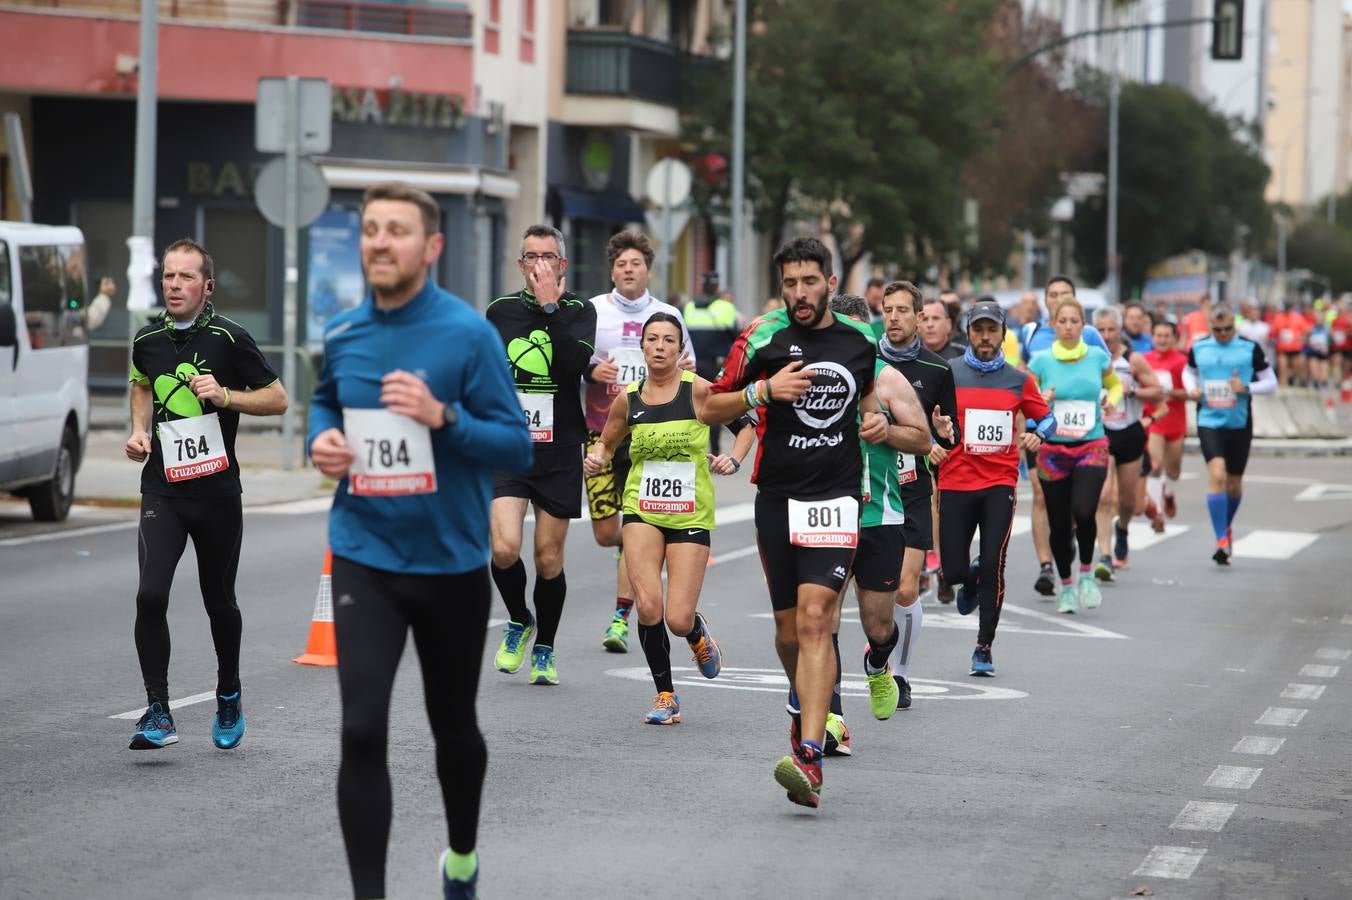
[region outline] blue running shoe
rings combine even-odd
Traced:
[[[150,704],[145,713],[137,723],[137,729],[130,742],[129,749],[137,750],[160,749],[178,742],[176,728],[166,703],[157,701]]]
[[[994,677],[995,669],[990,648],[978,645],[973,653],[969,675],[981,677]]]
[[[443,900],[474,900],[478,899],[477,888],[478,866],[468,880],[452,879],[447,873],[447,860],[450,852],[447,848],[440,857],[439,864],[443,889]]]
[[[962,615],[968,615],[979,606],[979,600],[977,596],[977,589],[979,584],[980,562],[979,555],[970,565],[968,582],[959,588],[956,595],[956,609]]]
[[[707,621],[703,615],[697,612],[695,616],[698,621],[701,635],[696,643],[690,645],[693,655],[693,660],[697,662],[699,670],[704,677],[711,679],[717,677],[721,670],[721,650],[709,630]]]
[[[218,749],[227,750],[235,748],[242,740],[245,730],[245,719],[242,709],[240,691],[227,696],[217,695],[218,709],[212,725],[212,741]]]

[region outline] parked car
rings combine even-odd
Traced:
[[[88,293],[84,237],[78,228],[0,221],[0,491],[26,497],[37,520],[58,521],[67,517],[74,495],[75,478],[83,457],[89,421],[87,328],[84,319]]]

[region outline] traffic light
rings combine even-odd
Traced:
[[[1242,58],[1243,46],[1244,0],[1214,0],[1212,21],[1213,27],[1213,38],[1211,52],[1211,59],[1219,61],[1237,61]]]

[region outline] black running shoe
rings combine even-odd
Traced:
[[[897,709],[908,709],[911,705],[911,687],[907,679],[903,676],[895,675],[894,678],[897,684],[899,691],[899,697],[897,705]]]
[[[1045,596],[1054,596],[1056,592],[1056,585],[1053,572],[1052,564],[1048,563],[1041,566],[1040,573],[1035,583],[1035,590],[1039,593]]]

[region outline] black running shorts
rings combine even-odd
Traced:
[[[695,529],[671,528],[647,522],[638,515],[626,513],[622,517],[622,526],[627,526],[631,524],[642,524],[658,530],[663,535],[666,544],[683,543],[689,543],[698,544],[706,547],[710,546],[710,531],[706,529]]]
[[[510,497],[525,498],[544,513],[559,519],[576,519],[582,516],[583,467],[582,469],[583,450],[580,446],[542,451],[537,447],[533,466],[525,475],[495,473],[493,498]]]
[[[905,523],[901,526],[904,537],[904,550],[911,549],[926,551],[934,549],[933,532],[933,513],[930,496],[926,496],[922,501],[904,503]]]
[[[1138,462],[1145,452],[1147,439],[1144,427],[1138,421],[1122,429],[1105,429],[1109,444],[1109,452],[1117,466]]]
[[[860,529],[859,548],[854,558],[853,573],[857,585],[866,590],[878,592],[890,592],[898,589],[901,566],[906,547],[903,525],[883,525]]]
[[[799,586],[803,584],[819,585],[838,591],[843,587],[852,565],[855,554],[855,548],[805,548],[789,543],[788,499],[757,493],[754,517],[762,564],[774,611],[780,611],[797,608]]]
[[[1197,433],[1203,456],[1208,463],[1213,459],[1224,458],[1226,474],[1236,476],[1243,475],[1246,469],[1252,441],[1252,427],[1251,420],[1248,428],[1218,429],[1198,427]]]

